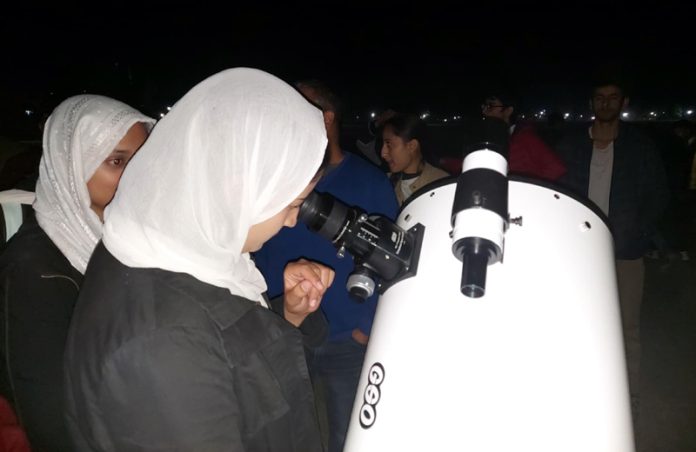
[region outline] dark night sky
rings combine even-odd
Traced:
[[[672,104],[696,105],[695,6],[660,3],[641,6],[606,1],[600,4],[557,1],[553,3],[490,3],[463,6],[460,14],[450,3],[418,2],[384,6],[343,2],[324,3],[302,3],[303,7],[268,3],[244,7],[231,2],[224,8],[205,7],[202,2],[192,2],[186,7],[163,3],[143,3],[138,7],[110,6],[110,11],[96,11],[96,1],[81,7],[61,5],[48,9],[25,2],[22,9],[4,13],[0,42],[6,65],[0,76],[0,98],[4,108],[50,109],[67,96],[85,91],[115,96],[153,114],[177,99],[198,81],[222,69],[237,66],[259,67],[289,81],[309,77],[323,79],[335,88],[355,113],[386,107],[449,112],[476,110],[488,85],[502,85],[515,89],[528,107],[582,108],[587,96],[585,85],[595,68],[607,62],[618,63],[633,83],[633,104],[669,109]]]

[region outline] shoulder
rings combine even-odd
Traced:
[[[365,201],[375,199],[376,196],[386,202],[385,198],[394,198],[394,203],[396,203],[392,185],[387,176],[383,171],[360,157],[350,153],[346,153],[344,162],[340,169],[341,173],[335,175],[327,185],[317,190],[325,190],[345,202],[354,204],[364,207],[368,207],[362,205]]]
[[[378,167],[361,157],[351,152],[346,152],[345,156],[346,160],[346,168],[353,172],[362,176],[362,177],[379,179],[386,178],[386,174]]]
[[[371,213],[378,213],[393,217],[398,209],[398,204],[394,190],[391,183],[383,171],[359,157],[347,152],[341,166],[328,175],[328,179],[320,181],[316,186],[317,191],[330,193],[345,204],[357,206]]]
[[[635,159],[636,156],[640,156],[651,164],[656,159],[660,159],[658,148],[657,144],[649,134],[641,127],[635,124],[621,122],[618,137],[615,143],[615,152],[630,154]]]
[[[535,125],[526,123],[517,126],[510,138],[510,145],[518,144],[540,146],[548,147],[539,134]]]
[[[441,179],[451,175],[442,169],[430,164],[426,162],[423,169],[422,175],[421,177],[429,182]]]
[[[591,141],[589,133],[590,123],[581,123],[579,124],[570,124],[565,128],[561,137],[555,148],[560,151],[563,150],[567,151],[578,150],[579,147],[585,145],[591,146]]]
[[[379,168],[373,164],[367,161],[363,158],[353,153],[347,152],[345,154],[345,170],[350,171],[352,175],[367,179],[382,180],[388,180],[386,174]]]
[[[622,121],[620,124],[619,135],[619,139],[629,141],[635,143],[640,143],[648,145],[653,145],[654,143],[653,139],[639,126],[631,123],[627,123]]]
[[[528,122],[521,122],[516,124],[514,128],[514,132],[512,134],[513,137],[517,136],[536,135],[536,127],[532,124]]]
[[[48,236],[35,221],[23,224],[15,235],[10,240],[0,259],[0,269],[4,270],[11,267],[25,275],[47,273],[73,274],[77,272]]]

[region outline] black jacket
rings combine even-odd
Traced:
[[[643,256],[648,249],[658,222],[666,207],[669,195],[664,168],[659,154],[653,142],[633,125],[620,122],[618,138],[614,141],[614,156],[608,217],[614,240],[616,259],[635,259]],[[593,143],[589,136],[589,124],[570,133],[559,142],[557,150],[565,161],[568,171],[558,182],[585,198],[588,196],[590,169],[593,147]]]
[[[248,300],[230,294],[228,290],[204,283],[189,275],[156,269],[129,268],[121,264],[100,243],[91,259],[73,318],[65,355],[68,422],[78,450],[121,451],[320,451],[321,447],[310,382],[304,356],[301,333],[276,314]]]
[[[63,354],[71,318],[83,277],[69,262],[36,222],[35,217],[31,214],[0,256],[0,393],[13,405],[35,451],[73,451],[64,419],[63,386]],[[317,315],[310,315],[301,327],[307,345],[322,341],[328,331],[325,322],[319,311]],[[278,312],[282,312],[282,298],[272,301]]]
[[[2,298],[0,329],[2,363],[0,367],[0,390],[13,406],[35,451],[72,451],[63,415],[63,351],[73,310],[83,276],[70,263],[31,216],[25,222],[8,243],[7,247],[0,257],[0,291]]]

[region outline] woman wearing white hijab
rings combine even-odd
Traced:
[[[58,106],[46,122],[34,207],[35,216],[25,221],[0,258],[0,290],[3,296],[1,350],[3,361],[0,388],[14,406],[35,450],[59,451],[72,449],[63,416],[63,353],[71,317],[87,263],[102,234],[102,212],[113,196],[121,174],[131,157],[144,142],[154,121],[121,102],[101,96],[81,95],[67,99]]]
[[[239,67],[216,74],[191,89],[160,122],[143,149],[125,173],[114,202],[107,208],[104,236],[89,265],[68,340],[66,362],[68,419],[77,450],[121,451],[320,451],[321,447],[308,372],[298,328],[308,314],[315,311],[334,274],[327,267],[303,262],[286,268],[284,318],[265,307],[265,282],[249,255],[283,227],[295,225],[300,203],[314,187],[327,143],[322,114],[290,86],[268,73]]]

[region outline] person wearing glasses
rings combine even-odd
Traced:
[[[531,177],[548,181],[557,181],[566,171],[565,164],[557,154],[539,137],[531,125],[516,124],[516,102],[510,95],[502,93],[494,93],[486,97],[482,105],[482,113],[485,118],[494,118],[505,121],[510,128],[509,155],[509,173]]]

